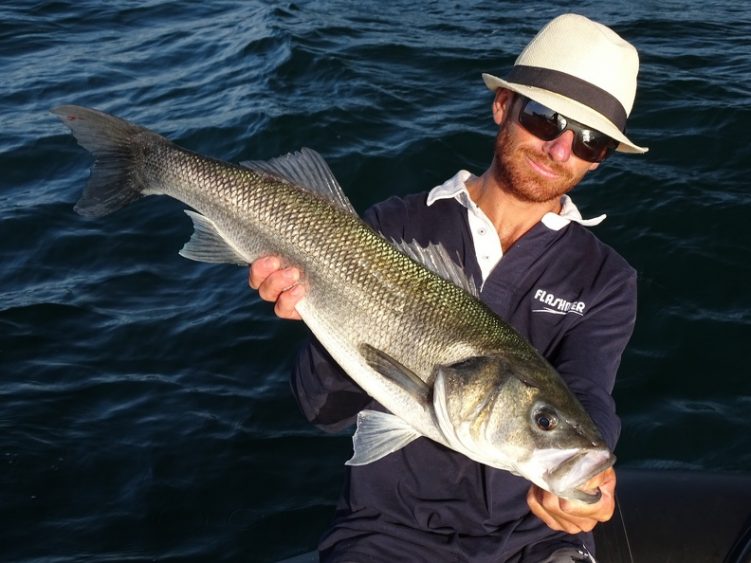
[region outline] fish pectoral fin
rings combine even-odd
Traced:
[[[399,417],[391,414],[370,410],[363,410],[357,416],[357,428],[353,437],[353,456],[344,464],[352,466],[365,465],[381,459],[389,454],[394,452],[409,444],[421,435]]]
[[[431,392],[430,387],[415,373],[388,354],[366,343],[362,343],[359,347],[360,352],[369,366],[390,381],[396,384],[421,403],[425,404],[429,403]]]
[[[241,255],[239,251],[223,236],[213,221],[203,215],[190,210],[184,212],[193,220],[194,231],[190,239],[179,252],[181,256],[196,261],[212,263],[227,263],[243,265],[249,264],[249,260]]]

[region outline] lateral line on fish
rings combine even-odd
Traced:
[[[321,156],[310,151],[277,164],[283,174],[259,172],[186,150],[155,133],[99,111],[68,105],[53,110],[95,157],[91,177],[75,209],[82,215],[97,217],[111,213],[144,195],[165,194],[196,210],[188,213],[197,230],[181,254],[204,261],[245,263],[259,255],[276,254],[302,268],[307,279],[307,297],[296,305],[302,319],[339,365],[371,397],[395,415],[375,415],[377,433],[364,429],[366,460],[379,459],[423,435],[483,464],[514,471],[561,497],[582,499],[577,487],[615,461],[591,418],[556,371],[523,337],[461,284],[454,285],[424,266],[424,262],[439,264],[446,259],[430,251],[416,251],[417,260],[402,254],[352,212],[350,204],[332,203],[332,195],[341,191]],[[359,346],[365,341],[386,355],[386,376],[370,365]],[[556,412],[558,424],[544,429],[537,417],[543,410]],[[493,401],[484,394],[503,385],[503,394]],[[426,402],[422,382],[432,390],[432,400]],[[463,268],[449,259],[446,264],[458,272]],[[494,360],[488,354],[506,358],[509,365]],[[388,430],[387,440],[380,439],[380,430]],[[298,183],[314,183],[313,189]]]

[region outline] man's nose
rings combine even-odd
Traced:
[[[570,130],[566,130],[561,135],[550,141],[546,142],[546,149],[550,157],[557,162],[566,162],[570,157],[572,153],[572,146],[574,139],[574,132]]]

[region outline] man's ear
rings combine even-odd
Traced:
[[[504,88],[498,88],[496,91],[494,100],[492,106],[492,111],[494,120],[497,125],[501,125],[506,117],[509,113],[512,107],[515,96],[514,92]]]

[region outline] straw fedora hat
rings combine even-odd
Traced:
[[[632,109],[635,96],[639,61],[636,49],[608,27],[576,14],[564,14],[552,20],[534,37],[517,58],[513,67],[504,80],[489,74],[483,74],[483,80],[489,89],[505,88],[521,94],[550,108],[563,115],[608,135],[620,143],[616,150],[627,153],[644,153],[649,149],[633,144],[624,134],[626,121]]]

